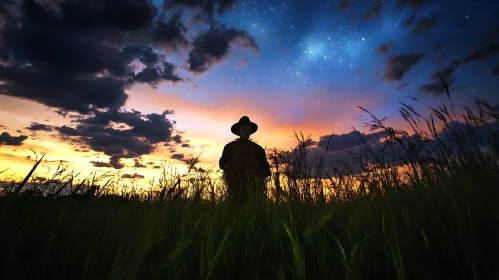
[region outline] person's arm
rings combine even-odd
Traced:
[[[264,179],[272,175],[271,174],[270,166],[267,160],[265,151],[264,149],[260,147],[258,154],[258,159],[260,166],[262,170],[262,174]]]
[[[227,162],[231,160],[232,158],[233,151],[231,146],[230,143],[225,146],[223,151],[222,156],[219,160],[219,165],[220,169],[224,170],[227,163]]]

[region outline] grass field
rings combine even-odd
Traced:
[[[273,163],[272,189],[268,200],[236,205],[224,200],[223,190],[212,185],[204,175],[165,179],[156,193],[114,195],[103,191],[107,182],[85,181],[77,185],[69,179],[57,179],[55,184],[30,183],[31,174],[22,182],[11,182],[0,197],[0,268],[2,279],[499,279],[499,155],[498,134],[493,129],[483,138],[483,131],[499,117],[484,101],[476,100],[477,111],[470,110],[460,121],[465,123],[466,131],[455,130],[453,125],[457,118],[445,105],[434,111],[434,117],[424,121],[409,105],[402,104],[401,113],[420,136],[416,137],[386,127],[374,116],[372,126],[387,131],[387,139],[383,149],[379,151],[366,144],[359,158],[361,173],[328,168],[306,160],[307,138],[294,150],[269,152],[269,162]],[[434,127],[437,118],[448,129],[441,133]],[[100,185],[99,191],[91,195],[88,186]],[[327,185],[320,178],[325,172],[329,180]]]

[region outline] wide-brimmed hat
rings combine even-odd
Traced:
[[[251,126],[252,132],[251,132],[252,134],[256,132],[258,129],[258,125],[255,123],[251,122],[249,118],[246,116],[244,116],[240,118],[239,122],[235,123],[236,124],[232,125],[231,130],[232,133],[239,136],[239,129],[241,125],[245,125],[247,124]]]

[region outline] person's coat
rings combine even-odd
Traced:
[[[251,141],[248,141],[251,149],[256,159],[258,166],[261,171],[262,180],[270,176],[271,172],[269,164],[266,158],[266,154],[264,149],[259,145]],[[239,140],[235,140],[225,145],[222,155],[219,161],[219,166],[222,170],[227,171],[227,165],[234,155],[236,145]]]

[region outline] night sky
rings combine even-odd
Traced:
[[[381,134],[366,127],[371,118],[357,106],[365,108],[389,125],[399,129],[411,130],[399,113],[400,101],[410,104],[422,115],[429,116],[430,107],[449,101],[438,75],[448,82],[454,105],[458,112],[476,97],[486,101],[499,110],[499,1],[440,1],[418,0],[368,1],[296,1],[175,0],[150,2],[146,0],[99,1],[95,0],[0,0],[0,171],[8,167],[3,179],[26,174],[34,162],[34,152],[47,154],[44,166],[52,168],[62,159],[76,171],[87,173],[93,170],[122,172],[125,177],[146,178],[157,176],[160,163],[167,159],[183,171],[188,159],[199,155],[203,167],[216,166],[224,145],[237,137],[230,132],[230,126],[246,115],[260,126],[252,138],[264,147],[288,148],[294,146],[293,131],[310,134],[315,141],[315,152],[324,151],[324,142],[333,131],[336,135],[330,145],[328,159],[341,158],[360,143],[352,132],[354,126],[370,141],[379,141]],[[49,174],[49,168],[42,168],[39,175]]]

